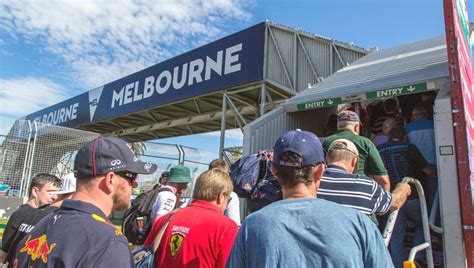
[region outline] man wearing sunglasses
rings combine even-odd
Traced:
[[[18,244],[14,266],[21,267],[133,267],[134,263],[126,238],[110,222],[107,217],[114,211],[129,208],[132,187],[136,186],[137,174],[150,174],[156,171],[156,165],[148,163],[139,162],[125,141],[112,137],[99,137],[90,142],[78,151],[75,161],[76,179],[76,191],[73,195],[71,200],[64,200],[60,208],[39,222],[31,233]]]

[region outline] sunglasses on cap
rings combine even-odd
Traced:
[[[113,172],[116,174],[125,179],[130,181],[133,185],[136,183],[136,179],[138,178],[138,175],[139,174],[126,171],[122,171],[118,172]]]

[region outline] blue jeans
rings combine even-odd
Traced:
[[[409,257],[404,254],[404,249],[405,233],[407,225],[408,220],[412,221],[415,225],[415,234],[413,242],[413,246],[418,245],[424,242],[424,237],[423,235],[421,211],[420,204],[418,198],[413,200],[407,200],[405,204],[400,208],[399,212],[393,231],[390,244],[390,249],[393,263],[396,268],[403,268],[403,261]],[[424,258],[426,255],[424,251],[422,251],[417,254],[418,259]]]

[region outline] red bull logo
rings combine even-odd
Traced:
[[[30,255],[32,260],[34,261],[38,259],[42,259],[43,263],[47,263],[48,258],[46,257],[49,255],[56,245],[56,243],[49,245],[48,244],[47,240],[47,236],[44,234],[37,238],[31,239],[31,235],[27,240],[23,248],[21,248],[20,253],[25,252],[29,255]]]

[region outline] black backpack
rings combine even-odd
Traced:
[[[248,202],[248,208],[250,212],[254,212],[274,202],[282,199],[281,187],[277,179],[271,171],[272,162],[273,158],[273,151],[264,151],[258,153],[263,155],[263,156],[260,162],[259,170],[259,174],[256,183],[251,191],[250,198]]]
[[[231,177],[233,181],[234,190],[241,198],[249,198],[248,203],[248,208],[250,212],[254,212],[275,201],[282,199],[281,187],[278,182],[276,177],[271,173],[271,162],[273,158],[273,151],[260,151],[256,154],[243,157],[231,166]]]
[[[234,191],[239,197],[244,198],[250,198],[251,193],[254,186],[256,185],[260,175],[261,166],[266,162],[264,153],[260,152],[259,153],[241,157],[241,158],[231,165],[230,170],[230,175],[232,179],[233,183]]]
[[[137,245],[143,245],[148,235],[151,230],[153,225],[152,216],[152,209],[158,193],[165,191],[173,191],[167,187],[163,187],[161,188],[153,189],[145,192],[137,196],[131,203],[131,207],[127,209],[124,215],[122,226],[122,231],[130,243]]]

